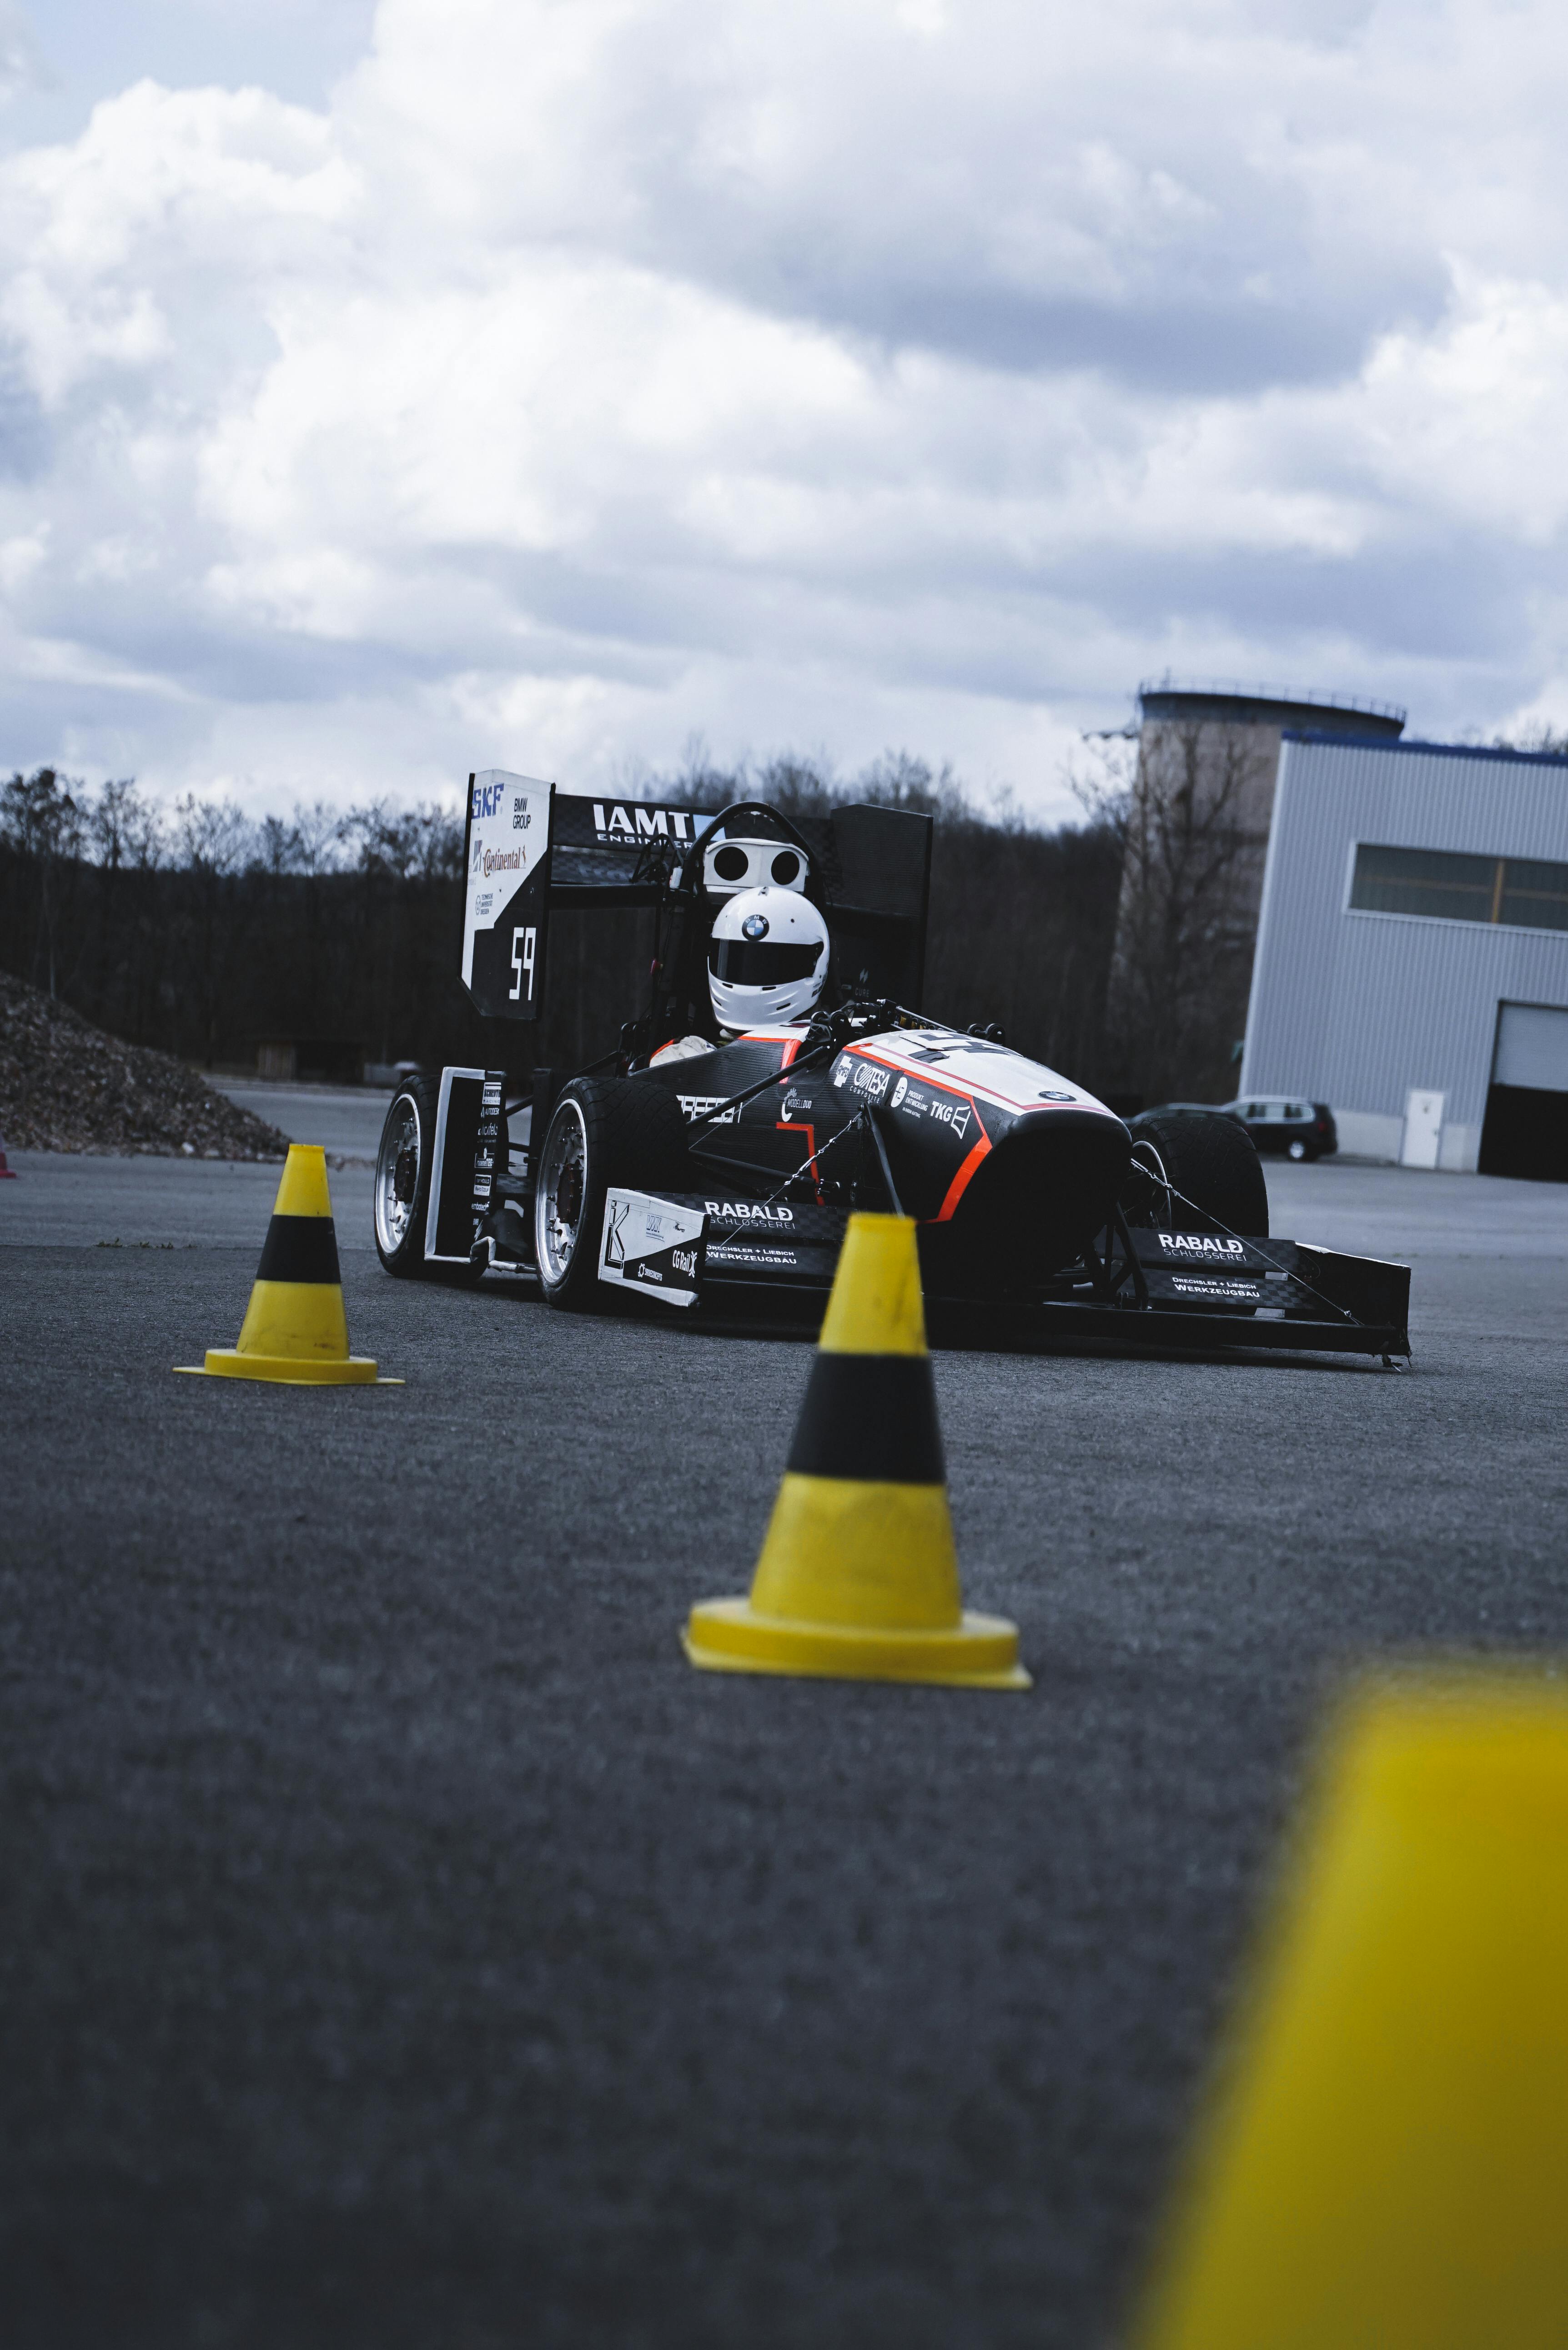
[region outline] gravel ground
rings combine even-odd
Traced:
[[[407,1387],[313,1394],[170,1376],[238,1327],[261,1231],[171,1250],[60,1246],[31,1209],[34,1246],[0,1249],[0,1405],[9,1436],[0,1541],[7,1929],[0,1943],[0,2148],[7,2343],[26,2350],[607,2345],[639,2350],[1103,2344],[1166,2181],[1323,1695],[1355,1660],[1435,1647],[1540,1648],[1567,1638],[1568,1199],[1555,1189],[1323,1168],[1279,1177],[1274,1220],[1288,1232],[1349,1216],[1384,1255],[1417,1228],[1414,1373],[1349,1364],[942,1354],[936,1369],[968,1598],[1016,1617],[1037,1687],[1022,1697],[701,1676],[683,1663],[675,1633],[692,1598],[744,1587],[788,1441],[808,1351],[655,1322],[576,1322],[512,1295],[392,1284],[361,1249],[343,1256],[352,1339]],[[224,1170],[161,1170],[212,1201]]]
[[[7,1149],[190,1156],[223,1159],[276,1159],[286,1153],[286,1138],[274,1127],[230,1100],[206,1076],[167,1055],[123,1042],[93,1026],[69,1007],[0,970],[0,1139]]]

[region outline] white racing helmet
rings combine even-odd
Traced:
[[[736,1032],[808,1018],[821,996],[827,974],[830,938],[821,911],[794,889],[759,887],[736,893],[722,908],[714,922],[708,951],[710,988],[715,1015],[722,1027]]]

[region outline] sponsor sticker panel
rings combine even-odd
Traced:
[[[543,998],[553,785],[501,770],[484,770],[470,777],[465,843],[465,886],[462,980],[476,1006],[485,1016],[527,1021],[538,1018]]]
[[[689,1308],[700,1303],[705,1255],[706,1216],[701,1210],[646,1193],[612,1188],[607,1192],[598,1277],[613,1285],[631,1287],[671,1305]]]

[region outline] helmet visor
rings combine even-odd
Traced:
[[[710,940],[709,965],[711,974],[721,983],[746,987],[763,988],[783,984],[810,976],[823,951],[819,945],[742,940]]]

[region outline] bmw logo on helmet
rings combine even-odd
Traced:
[[[742,931],[745,938],[753,941],[767,936],[770,927],[767,917],[760,913],[754,913],[746,918],[742,925]]]

